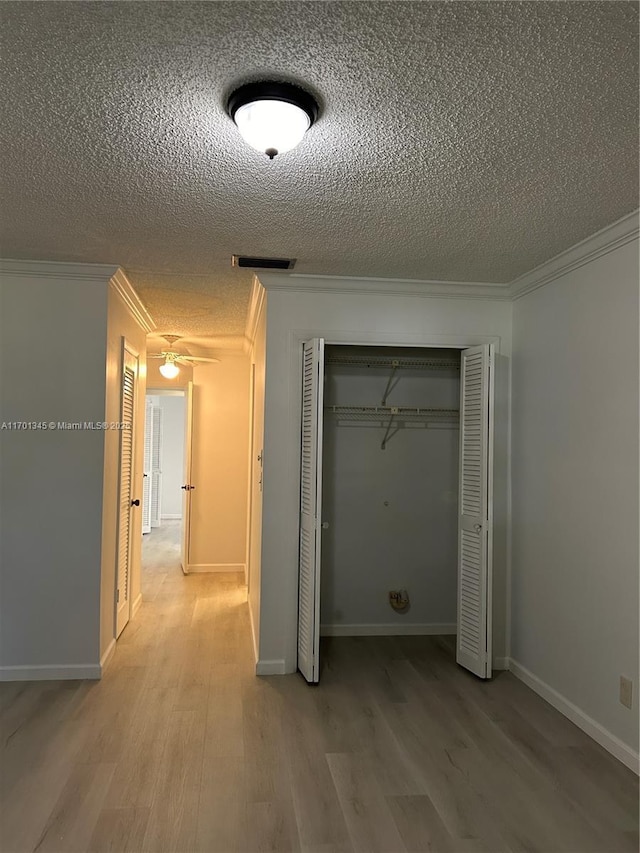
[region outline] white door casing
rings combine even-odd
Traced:
[[[135,415],[137,400],[138,357],[123,340],[121,398],[120,421],[128,426],[120,428],[119,504],[117,541],[116,602],[116,638],[120,635],[130,618],[131,602],[130,588],[131,583],[132,527],[132,514],[138,508],[133,505],[135,429]]]
[[[185,421],[184,444],[184,467],[182,521],[182,540],[181,561],[182,569],[185,574],[189,573],[190,522],[192,494],[195,486],[191,483],[192,469],[193,393],[193,383],[189,381],[185,390]]]
[[[492,478],[493,456],[493,384],[492,369],[495,349],[491,343],[465,349],[462,353],[460,399],[460,443],[457,630],[456,661],[481,678],[491,678],[492,564]]]
[[[143,473],[142,519],[142,534],[150,533],[151,529],[151,496],[152,488],[151,465],[151,453],[152,443],[153,421],[152,417],[153,405],[151,401],[147,399],[145,407],[144,448]]]
[[[320,520],[322,487],[322,441],[323,419],[324,351],[324,339],[315,338],[303,344],[301,464],[298,618],[298,669],[309,683],[319,682],[320,590],[321,526]]]
[[[150,525],[152,528],[161,526],[161,509],[162,477],[161,464],[163,435],[162,432],[162,409],[157,405],[152,405],[152,429],[151,452],[151,489],[150,512]]]

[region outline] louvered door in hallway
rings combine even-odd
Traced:
[[[130,586],[132,543],[132,514],[140,505],[140,498],[133,495],[134,469],[134,448],[135,412],[137,397],[138,356],[124,344],[123,349],[121,407],[119,508],[118,523],[116,613],[116,637],[120,635],[129,621],[131,608]]]

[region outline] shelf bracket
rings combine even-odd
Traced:
[[[391,407],[390,412],[391,413],[389,422],[387,426],[386,432],[381,444],[381,450],[385,450],[387,442],[390,437],[397,432],[398,426],[392,434],[391,430],[394,422],[394,419],[398,413],[398,407]]]
[[[399,361],[394,359],[391,363],[391,367],[392,367],[390,376],[388,380],[387,385],[383,394],[381,405],[386,406],[387,398],[395,383],[393,382],[395,374],[399,367]]]

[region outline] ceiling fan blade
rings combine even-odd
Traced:
[[[160,359],[164,359],[165,357],[166,356],[160,353],[147,353],[147,358]]]
[[[184,356],[179,356],[175,361],[180,361],[185,363],[196,362],[219,363],[221,359],[213,358],[198,357],[196,356],[186,355]]]

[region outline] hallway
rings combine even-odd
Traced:
[[[255,678],[245,587],[234,574],[182,575],[178,565],[146,567],[145,602],[122,636],[103,681],[0,684],[2,736],[2,853],[99,853],[185,853],[377,851],[567,851],[601,853],[637,850],[637,778],[507,672],[484,684],[453,664],[451,638],[421,637],[342,638],[324,641],[322,683],[309,688],[299,676]]]

